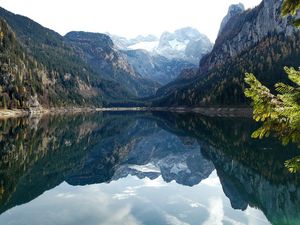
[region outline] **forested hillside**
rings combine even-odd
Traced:
[[[201,60],[199,69],[194,80],[186,81],[187,85],[176,88],[167,87],[171,90],[166,97],[158,94],[167,92],[159,91],[153,104],[163,106],[169,105],[178,106],[231,105],[244,105],[248,104],[243,92],[245,87],[244,78],[245,72],[253,72],[263,82],[271,87],[278,81],[286,81],[286,77],[282,75],[284,66],[291,66],[298,67],[300,60],[300,31],[291,25],[291,18],[281,18],[280,13],[281,1],[264,0],[260,5],[253,9],[245,11],[232,17],[224,26],[217,39],[214,47],[211,53],[207,55]],[[173,82],[174,87],[178,86],[177,82]],[[183,81],[179,80],[179,84]]]

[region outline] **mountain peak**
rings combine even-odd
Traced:
[[[157,48],[154,50],[156,54],[158,54],[170,59],[175,58],[181,58],[194,63],[194,64],[198,64],[201,57],[209,52],[212,48],[212,44],[206,35],[200,33],[197,29],[190,27],[186,27],[179,29],[175,30],[173,33],[169,32],[164,32],[161,36]]]
[[[223,19],[221,23],[218,35],[219,36],[223,30],[223,29],[231,18],[235,16],[240,14],[245,11],[245,8],[243,4],[241,3],[237,3],[239,4],[233,4],[229,6],[227,14]]]

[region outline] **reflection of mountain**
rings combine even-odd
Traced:
[[[203,156],[212,161],[216,169],[222,185],[224,192],[231,202],[233,208],[242,210],[246,209],[248,205],[254,207],[261,209],[272,224],[299,224],[300,220],[300,205],[299,201],[300,197],[300,178],[299,174],[290,174],[284,167],[284,161],[298,154],[298,150],[292,146],[282,147],[280,143],[273,140],[258,141],[251,139],[249,134],[255,129],[250,121],[243,119],[229,118],[231,119],[217,118],[205,118],[194,115],[181,115],[171,116],[168,114],[163,116],[164,120],[164,128],[178,134],[189,133],[192,137],[197,138],[201,147]]]
[[[148,177],[152,179],[161,175],[166,182],[175,181],[180,184],[190,186],[197,184],[209,175],[215,167],[225,193],[230,200],[233,208],[238,209],[245,209],[248,205],[257,207],[262,210],[271,222],[275,224],[295,224],[299,221],[300,177],[289,173],[283,167],[284,160],[293,156],[297,153],[291,148],[284,148],[279,144],[268,140],[263,142],[256,141],[249,138],[249,134],[254,128],[252,123],[246,119],[208,118],[196,115],[157,113],[121,115],[117,113],[111,114],[94,114],[82,116],[51,117],[33,121],[25,119],[4,121],[0,123],[0,176],[1,186],[0,213],[12,207],[28,202],[50,189],[65,181],[72,185],[82,185],[107,182],[125,177],[130,174],[141,178]]]
[[[138,119],[133,122],[121,132],[100,141],[88,152],[83,164],[83,166],[72,172],[68,177],[66,181],[72,185],[80,185],[104,182],[108,182],[112,179],[116,180],[122,177],[125,177],[130,174],[135,175],[141,178],[146,177],[155,178],[161,175],[166,182],[174,180],[178,183],[190,186],[197,184],[203,179],[208,177],[213,170],[213,165],[201,156],[200,147],[194,139],[189,140],[182,140],[175,136],[157,127],[155,121]],[[107,158],[114,162],[107,164]],[[110,172],[103,176],[104,171]]]
[[[0,211],[4,211],[9,208],[32,200],[47,190],[51,189],[65,180],[71,185],[82,185],[105,182],[131,174],[143,177],[152,177],[147,172],[139,171],[138,167],[147,164],[152,164],[159,168],[157,175],[162,174],[164,179],[168,182],[174,180],[178,183],[191,186],[198,183],[209,175],[213,169],[213,165],[202,157],[199,147],[195,140],[181,139],[159,128],[155,121],[136,118],[135,116],[124,117],[117,114],[108,116],[97,115],[68,117],[46,118],[36,122],[35,127],[31,126],[32,122],[26,119],[9,121],[10,125],[3,122],[1,128],[2,140],[0,144],[2,150],[1,155],[0,173],[2,197]],[[135,169],[130,169],[131,165],[136,165]],[[173,144],[168,144],[169,140]]]
[[[195,139],[191,139],[187,138],[181,139],[174,135],[160,129],[156,129],[155,131],[146,137],[142,138],[134,147],[120,167],[114,177],[115,180],[130,174],[135,175],[141,178],[145,177],[154,178],[161,175],[166,182],[169,182],[173,180],[180,184],[191,186],[200,183],[201,180],[207,178],[213,170],[214,168],[211,162],[207,161],[202,155],[198,144]]]

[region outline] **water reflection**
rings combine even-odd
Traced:
[[[81,224],[84,217],[90,224],[120,223],[133,224],[174,224],[178,223],[197,224],[235,224],[239,222],[246,224],[266,224],[268,220],[274,224],[300,224],[300,178],[298,174],[290,174],[283,166],[284,161],[297,155],[298,148],[292,146],[282,147],[279,142],[271,139],[260,141],[251,139],[250,134],[256,127],[250,120],[233,118],[211,118],[190,114],[150,113],[135,114],[104,113],[86,115],[46,117],[38,119],[13,119],[0,122],[0,195],[0,223],[20,224],[20,220],[33,224]],[[42,222],[42,213],[51,211],[50,215],[60,215],[61,217],[53,216]],[[75,221],[69,213],[75,213],[77,206],[80,210]],[[261,214],[252,208],[259,208],[267,219]],[[65,216],[57,210],[63,207]],[[119,214],[119,222],[113,219]],[[82,208],[77,204],[88,204]],[[113,212],[114,218],[109,218]]]

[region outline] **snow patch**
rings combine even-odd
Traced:
[[[153,50],[157,47],[159,42],[158,41],[154,41],[152,42],[140,42],[133,45],[128,46],[128,49],[135,50],[139,49],[143,49],[149,51],[149,52],[153,52]]]

